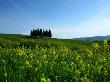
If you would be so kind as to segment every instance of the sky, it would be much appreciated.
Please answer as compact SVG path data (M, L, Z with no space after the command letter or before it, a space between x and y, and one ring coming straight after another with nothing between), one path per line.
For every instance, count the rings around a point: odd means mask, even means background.
M82 37L101 36L110 35L110 0L0 0L0 33L15 34L25 34L29 35L32 28L33 29L41 28L44 29L51 29L53 36L53 38L63 38L68 39Z

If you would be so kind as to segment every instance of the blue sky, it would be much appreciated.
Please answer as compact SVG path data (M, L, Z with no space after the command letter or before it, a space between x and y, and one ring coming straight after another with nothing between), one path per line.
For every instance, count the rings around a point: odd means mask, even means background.
M110 0L0 0L0 33L10 33L25 34L29 34L31 29L38 28L44 28L51 29L52 33L53 33L53 37L58 38L69 38L84 37L99 36L110 35Z

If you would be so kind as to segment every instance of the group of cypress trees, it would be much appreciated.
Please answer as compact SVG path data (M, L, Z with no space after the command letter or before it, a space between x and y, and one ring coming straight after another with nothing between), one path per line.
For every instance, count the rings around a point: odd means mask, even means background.
M50 37L51 39L52 35L50 28L49 30L45 29L47 30L41 29L35 29L31 30L31 37Z

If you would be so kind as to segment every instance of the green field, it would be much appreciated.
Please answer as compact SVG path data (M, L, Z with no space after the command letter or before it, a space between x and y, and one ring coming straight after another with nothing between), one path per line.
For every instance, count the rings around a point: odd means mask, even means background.
M40 38L32 39L25 35L13 34L0 34L0 82L110 82L110 45L106 40L102 42L92 42L88 41L72 40L63 39L47 38Z

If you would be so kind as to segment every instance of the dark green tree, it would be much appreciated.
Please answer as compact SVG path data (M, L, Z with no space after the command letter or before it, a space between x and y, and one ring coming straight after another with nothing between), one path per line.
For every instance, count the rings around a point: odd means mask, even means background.
M51 39L52 35L50 28L49 30L45 29L47 30L42 29L44 30L40 29L36 29L38 30L35 29L31 30L31 31L30 35L31 33L31 37L50 37Z
M45 37L45 33L44 28L42 32L42 37Z
M50 37L51 39L52 35L51 30L49 28L48 37Z
M47 28L45 32L45 37L48 37L48 33Z
M31 33L30 33L33 38L33 30L31 30Z
M42 36L42 29L40 29L39 34L41 38Z

